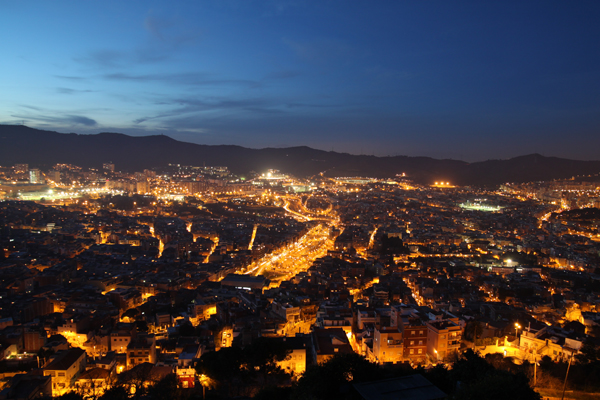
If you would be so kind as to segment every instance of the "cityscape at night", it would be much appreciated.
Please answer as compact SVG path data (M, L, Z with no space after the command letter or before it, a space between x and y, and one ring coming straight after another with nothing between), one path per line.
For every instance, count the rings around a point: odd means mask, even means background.
M182 2L1 2L0 35L4 40L0 87L0 399L124 400L129 399L279 399L283 400L600 399L600 24L600 2L396 2L247 0Z

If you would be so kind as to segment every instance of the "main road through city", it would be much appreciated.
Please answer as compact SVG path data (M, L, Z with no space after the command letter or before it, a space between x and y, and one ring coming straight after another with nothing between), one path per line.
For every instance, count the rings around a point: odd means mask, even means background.
M297 274L308 269L316 259L325 256L328 250L333 249L334 239L330 234L333 222L319 218L319 223L309 229L298 241L271 252L249 266L245 274L258 275L263 275L272 281L272 286L279 285L280 282L291 278ZM286 200L285 209L296 218L306 221L311 221L311 217L290 209L290 203Z

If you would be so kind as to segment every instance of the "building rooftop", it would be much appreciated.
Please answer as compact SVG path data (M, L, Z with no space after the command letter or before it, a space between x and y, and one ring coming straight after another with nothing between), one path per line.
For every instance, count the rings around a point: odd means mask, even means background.
M85 354L85 351L79 348L73 348L68 350L62 355L58 355L49 365L44 368L46 370L66 370L70 368L81 356Z
M441 321L432 321L428 323L430 325L435 328L435 329L440 330L446 329L452 327L456 327L460 326L455 322L450 320L443 320Z
M369 400L394 400L398 399L407 400L431 400L444 399L448 396L420 374L419 374L370 382L359 383L352 385L360 395L362 399Z

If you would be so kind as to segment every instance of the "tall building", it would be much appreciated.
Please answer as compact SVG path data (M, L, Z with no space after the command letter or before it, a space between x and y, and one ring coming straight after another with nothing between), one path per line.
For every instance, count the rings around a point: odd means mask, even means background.
M403 361L403 355L404 351L402 333L397 328L382 326L380 329L376 327L374 332L373 347L372 353L376 363L382 364L391 362L394 363Z
M14 172L17 173L24 173L28 172L29 168L28 164L15 164L14 167Z
M29 171L29 179L30 183L34 184L43 183L44 180L41 171L38 169L32 169L30 170Z
M112 172L116 171L115 170L115 165L112 163L104 163L103 165L103 169Z
M429 355L433 360L440 361L444 360L452 354L459 350L462 337L463 329L458 322L458 318L450 318L452 319L439 320L427 322L426 325L428 329L427 351Z
M48 180L49 179L55 182L60 182L61 178L61 172L57 170L52 170L47 173Z
M150 186L148 181L144 180L140 181L139 180L136 184L137 193L140 194L145 194L150 192Z
M408 321L408 325L404 327L403 338L404 336L404 359L417 363L424 362L426 359L428 336L428 328L417 318L413 318Z
M193 194L200 193L206 191L208 188L207 182L203 180L204 181L182 181L180 182L180 186L188 192L186 193Z
M128 344L126 353L127 359L127 367L130 368L143 363L147 363L156 364L156 341L153 334L144 334L137 337Z

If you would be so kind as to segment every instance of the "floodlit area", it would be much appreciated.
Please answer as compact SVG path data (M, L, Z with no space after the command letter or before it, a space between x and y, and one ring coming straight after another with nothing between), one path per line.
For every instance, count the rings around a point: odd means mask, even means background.
M81 197L82 193L80 192L67 192L56 190L50 190L45 192L36 192L22 193L18 195L18 198L22 200L33 201L51 201L58 200L75 199Z
M467 203L462 203L461 202L460 207L464 209L471 210L489 212L497 212L503 209L501 208L503 207L480 203L475 203L465 202Z

